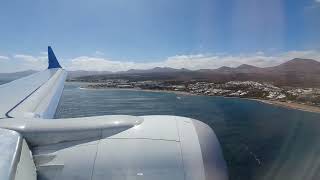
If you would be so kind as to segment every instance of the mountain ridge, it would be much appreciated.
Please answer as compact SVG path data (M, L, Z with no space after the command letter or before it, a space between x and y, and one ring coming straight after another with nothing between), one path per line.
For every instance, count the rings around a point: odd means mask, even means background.
M69 71L68 79L79 80L85 80L89 81L112 78L122 78L132 80L169 80L182 81L197 80L202 81L223 82L236 80L243 81L249 80L256 81L270 82L280 86L318 87L320 87L320 62L312 59L295 58L273 67L259 67L247 64L243 64L236 67L231 67L223 66L216 69L207 69L191 70L183 68L178 69L167 67L157 67L150 69L138 70L140 69L133 69L126 71L113 72L107 71L85 71L81 70L73 71ZM11 78L15 79L37 72L32 70L30 71L26 71L11 73L0 73L0 78Z
M227 67L225 66L215 69L186 70L170 68L160 68L163 70L159 72L159 68L156 68L157 71L153 71L155 68L147 70L137 71L131 71L128 73L115 73L108 75L102 75L82 77L79 79L86 80L95 80L113 78L122 78L134 81L143 80L164 80L185 81L196 80L200 81L223 82L238 80L236 81L245 81L249 80L261 82L269 82L281 86L317 87L320 87L320 62L310 59L296 58L275 66L262 68L246 64L243 64L237 67Z

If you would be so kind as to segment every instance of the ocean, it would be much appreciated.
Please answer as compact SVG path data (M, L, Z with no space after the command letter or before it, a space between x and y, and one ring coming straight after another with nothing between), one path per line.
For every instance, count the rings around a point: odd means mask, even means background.
M79 83L66 83L62 97L56 113L55 118L66 118L91 116L123 114L128 115L173 115L189 117L200 120L210 125L217 135L222 147L225 159L227 162L230 178L230 180L291 179L320 179L320 160L319 156L320 148L320 114L312 113L289 109L262 103L257 101L235 98L183 95L161 92L151 92L131 90L107 89L102 90L84 89L78 88L83 84Z
M294 180L298 180L302 179L307 180L312 179L316 180L320 179L320 160L319 156L320 152L320 114L300 111L262 103L257 101L235 98L183 95L161 92L151 92L131 90L107 89L101 90L85 89L81 89L82 83L73 83L67 82L56 113L55 118L68 118L89 116L112 115L118 114L133 115L173 115L189 117L202 121L209 125L213 129L217 136L223 149L224 157L227 162L230 180L282 180L287 179Z

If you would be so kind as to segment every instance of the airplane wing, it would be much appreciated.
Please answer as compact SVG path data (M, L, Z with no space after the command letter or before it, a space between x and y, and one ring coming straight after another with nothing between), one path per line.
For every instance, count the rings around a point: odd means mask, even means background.
M49 64L48 69L14 81L0 86L0 97L1 101L0 106L0 118L25 117L50 118L53 118L55 112L61 95L63 90L65 80L67 75L66 71L62 69L53 52L51 48L52 47L48 47L48 54Z
M194 119L175 116L139 116L115 115L49 120L53 117L63 90L63 86L66 75L66 71L62 69L50 46L48 50L49 66L46 70L7 84L0 86L0 152L0 180L103 180L107 179L118 180L161 180L165 179L180 180L228 180L226 164L216 135L208 125Z

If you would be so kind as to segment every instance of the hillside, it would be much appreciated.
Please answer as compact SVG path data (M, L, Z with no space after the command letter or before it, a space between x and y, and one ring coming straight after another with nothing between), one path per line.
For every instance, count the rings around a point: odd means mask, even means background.
M106 71L68 71L68 79L79 81L102 81L108 79L127 79L132 81L151 80L187 81L194 80L200 81L223 82L238 80L241 81L245 81L249 80L261 82L269 82L279 86L306 87L320 87L320 62L310 59L302 59L296 58L274 67L262 68L246 64L244 64L234 68L224 66L217 69L204 69L193 71L186 69L178 69L163 67L157 67L145 70L141 70L131 69L131 70L114 73ZM0 73L0 80L9 81L29 75L37 71L26 71L11 73Z
M309 59L300 59L296 58L274 67L262 68L250 65L244 64L234 68L224 66L217 69L204 69L193 71L185 69L161 68L155 68L147 70L134 70L104 75L96 75L80 77L76 80L89 81L98 81L108 79L116 79L116 78L132 80L132 81L143 80L166 80L183 81L196 80L216 82L222 82L238 80L240 81L253 80L251 81L269 82L279 86L309 87L320 87L320 62Z

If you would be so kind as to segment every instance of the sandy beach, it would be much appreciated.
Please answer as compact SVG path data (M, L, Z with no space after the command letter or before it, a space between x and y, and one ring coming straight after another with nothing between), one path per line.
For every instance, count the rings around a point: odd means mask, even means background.
M163 90L155 90L141 89L134 89L138 91L154 92L156 92L169 93L173 93L177 95L189 95L196 96L196 94L188 93L190 92L181 91L177 91Z
M285 102L270 100L255 99L251 99L249 98L247 99L254 100L265 103L269 104L283 107L293 109L295 109L308 112L320 113L320 107L314 106L303 104L302 104L295 102Z
M320 107L303 104L302 104L295 102L284 102L272 100L268 100L249 98L241 98L243 99L253 100L268 104L272 105L279 106L287 108L299 110L309 112L320 113ZM188 92L178 91L177 91L159 90L141 90L143 91L160 92L174 93L178 95L197 95ZM241 97L225 97L228 98L239 98Z
M268 100L249 98L241 98L244 99L253 100L268 104L272 105L279 106L287 108L299 110L303 111L316 113L320 113L320 107L303 104L302 104L295 102L284 102L272 100ZM178 95L197 95L187 92L177 91L159 90L147 90L139 89L142 91L159 92L174 93ZM228 98L240 98L238 97L225 97ZM138 88L137 90L139 90Z
M320 107L303 104L302 104L295 102L284 102L272 100L268 100L249 98L241 98L244 99L253 100L268 104L272 105L279 106L287 108L299 110L309 112L320 113ZM188 92L178 91L160 90L151 90L137 89L135 90L154 92L159 92L174 93L178 95L197 95ZM240 98L238 97L231 97L232 98ZM226 98L230 98L230 97L226 97Z
M80 89L93 90L102 90L109 89L124 90L137 91L154 92L169 93L173 93L179 95L191 95L195 96L197 94L193 94L185 91L178 91L162 90L157 90L147 89L131 88L99 88L83 87L79 87Z

